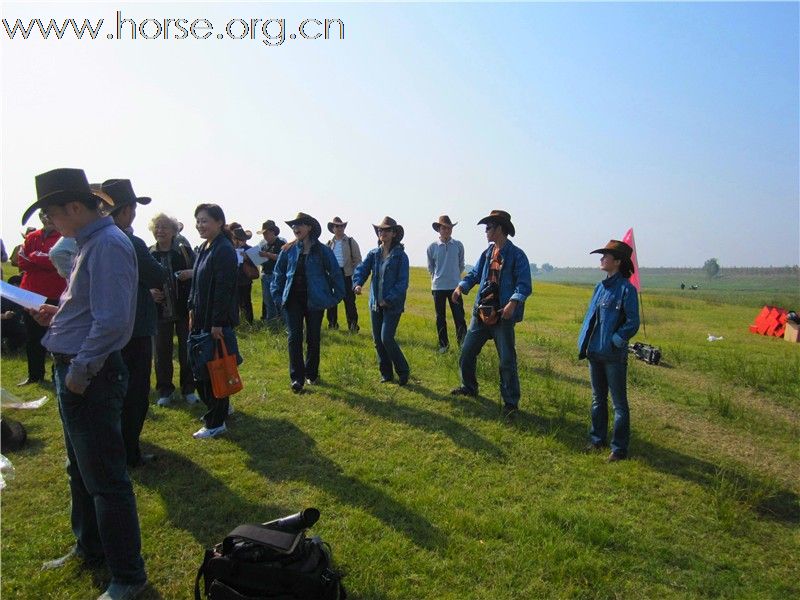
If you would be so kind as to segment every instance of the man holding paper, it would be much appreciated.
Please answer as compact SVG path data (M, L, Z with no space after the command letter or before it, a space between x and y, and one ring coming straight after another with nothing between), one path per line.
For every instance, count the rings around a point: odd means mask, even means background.
M112 575L108 589L97 600L108 600L136 597L146 585L136 501L126 467L126 454L121 431L121 412L129 375L119 352L131 337L136 309L137 267L133 246L127 235L115 225L112 217L101 217L97 210L99 199L92 193L84 172L79 169L56 169L36 177L37 201L23 214L23 224L36 209L42 209L62 235L77 238L78 250L70 280L59 307L47 304L29 312L40 324L50 328L41 341L54 357L54 377L64 432L71 497L71 518L76 544L65 556L45 564L45 568L58 568L75 560L88 564L106 563Z

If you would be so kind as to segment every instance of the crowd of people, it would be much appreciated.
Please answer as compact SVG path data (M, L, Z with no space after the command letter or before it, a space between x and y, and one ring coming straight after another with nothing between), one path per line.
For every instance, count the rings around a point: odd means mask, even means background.
M3 309L4 331L8 313L24 318L28 371L23 386L44 380L46 354L50 352L67 454L75 545L66 555L44 565L55 569L73 560L107 564L113 578L100 600L135 598L146 584L135 498L127 471L157 459L141 451L139 439L149 406L152 364L155 368L156 404L168 407L179 393L189 404L204 402L203 426L192 434L197 439L214 438L227 432L226 418L234 410L228 397L215 397L203 357L220 341L241 362L235 330L241 319L253 323L252 282L260 277L262 290L261 317L273 331L286 329L290 386L295 394L320 382L321 332L324 315L329 329L339 329L338 305L343 302L348 332L356 336L360 330L356 298L369 283L369 314L381 383L408 384L412 370L397 338L409 285L409 260L403 245L404 227L389 215L373 226L378 242L363 258L358 242L344 233L348 223L335 216L326 226L332 237L323 242L321 223L302 211L286 223L294 238L286 242L274 220L264 221L256 247L247 243L254 235L236 222L228 223L220 205L200 203L194 211L195 227L203 242L194 249L181 233L183 225L175 218L159 212L148 225L155 242L150 247L132 232L137 206L151 203L151 198L136 195L129 179L111 179L91 185L81 169L56 169L35 177L37 200L23 214L23 225L37 211L43 227L28 232L15 260L22 274L20 286L47 298L39 310L17 311ZM458 346L461 382L452 395L478 396L477 358L486 342L493 339L498 355L503 418L513 420L521 398L514 327L523 319L526 300L532 292L530 263L524 251L511 241L516 232L509 212L494 210L477 222L484 226L488 246L466 274L463 244L452 237L456 223L444 214L431 224L438 237L426 249L439 353L451 347L446 309L449 305ZM627 458L630 429L626 391L627 343L639 328L638 294L628 280L634 269L629 245L613 239L597 252L607 276L595 289L578 340L579 357L588 358L592 395L588 451L607 447L609 390L614 412L609 462ZM463 297L477 286L468 326ZM178 349L178 388L174 383L173 356L176 338Z

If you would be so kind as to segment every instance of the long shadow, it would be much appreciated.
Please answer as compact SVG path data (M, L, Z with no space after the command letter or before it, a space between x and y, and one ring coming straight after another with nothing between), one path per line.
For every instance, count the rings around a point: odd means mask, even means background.
M402 405L389 401L378 400L354 393L351 389L330 385L331 397L346 403L351 407L361 409L371 414L390 421L403 422L410 426L434 433L444 433L455 443L465 448L478 452L482 452L500 460L505 458L505 453L498 447L466 427L454 420L435 412ZM409 384L408 388L412 390L424 390L426 394L430 391L415 384Z
M165 502L168 520L175 528L187 531L197 541L205 547L218 542L239 524L261 522L297 511L265 502L253 502L236 494L227 484L185 457L160 446L148 445L145 451L157 453L158 461L152 465L132 471L131 478L137 483L158 492Z
M657 445L649 441L633 437L631 444L632 458L645 462L651 467L666 474L673 475L701 486L712 491L718 484L718 474L724 467L705 460L689 456L680 452ZM726 471L726 475L737 490L768 490L760 500L753 506L753 510L763 517L772 520L792 524L800 523L800 496L791 490L777 488L756 477L736 472L731 473ZM588 423L557 417L546 417L524 413L519 416L518 422L524 422L545 435L552 435L563 444L577 449L586 443Z
M306 481L337 498L342 503L362 509L380 520L387 526L401 533L418 546L428 549L445 546L446 538L429 521L394 499L378 488L343 473L338 465L317 451L315 440L288 420L260 419L241 412L235 433L231 439L250 455L249 466L274 481Z
M499 420L502 403L499 401L493 401L481 395L474 397L456 396L449 394L443 394L420 385L414 387L422 391L427 398L440 402L449 404L463 411L471 416L488 420Z

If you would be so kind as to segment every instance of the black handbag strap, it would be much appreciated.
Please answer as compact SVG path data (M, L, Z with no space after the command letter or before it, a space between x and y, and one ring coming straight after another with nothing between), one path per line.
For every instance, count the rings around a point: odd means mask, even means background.
M260 524L246 524L236 527L227 537L222 547L227 547L231 538L235 538L244 539L256 542L276 551L287 554L294 550L299 542L304 536L304 532L296 533L288 533L268 528Z

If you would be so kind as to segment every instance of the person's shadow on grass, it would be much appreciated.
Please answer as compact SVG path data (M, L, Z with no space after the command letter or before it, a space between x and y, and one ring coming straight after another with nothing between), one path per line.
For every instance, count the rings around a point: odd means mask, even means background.
M241 412L237 425L234 440L250 457L248 466L273 481L305 481L335 497L343 504L359 508L371 514L390 528L396 530L418 546L428 549L443 547L446 542L443 535L426 519L373 485L365 483L350 475L345 474L337 464L321 454L316 448L316 441L290 421L258 418Z

